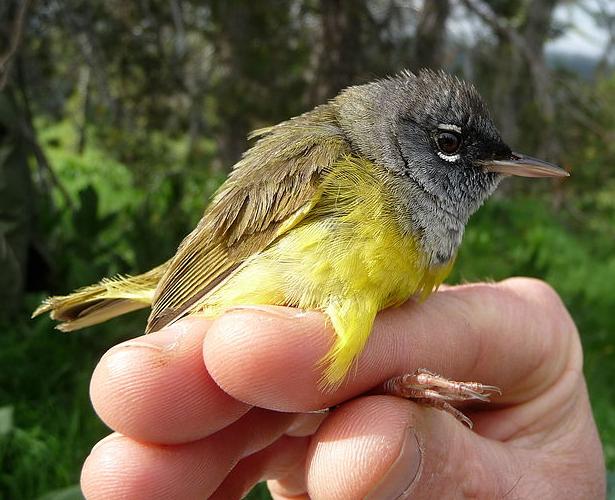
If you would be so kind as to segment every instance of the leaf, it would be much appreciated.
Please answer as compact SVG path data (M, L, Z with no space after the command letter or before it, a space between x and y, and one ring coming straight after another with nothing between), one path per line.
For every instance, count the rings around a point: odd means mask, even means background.
M52 491L41 496L38 500L83 500L84 497L78 484L64 488Z
M0 407L0 436L6 435L13 430L14 426L14 421L13 417L14 411L14 407L10 405Z
M610 500L615 500L615 471L607 471L607 498Z

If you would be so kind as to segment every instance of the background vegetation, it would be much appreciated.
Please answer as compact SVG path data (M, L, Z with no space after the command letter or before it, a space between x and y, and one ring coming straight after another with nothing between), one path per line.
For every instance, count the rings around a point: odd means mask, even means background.
M295 115L332 96L343 87L408 68L441 67L474 81L489 102L506 140L520 150L561 163L573 174L566 182L510 180L470 223L452 282L524 275L545 279L560 292L581 330L586 358L585 370L609 469L615 469L615 179L615 76L614 72L615 14L608 0L436 0L432 1L268 0L252 1L142 0L137 2L69 0L6 0L0 3L0 356L0 498L35 498L77 484L82 460L106 430L94 414L88 400L88 379L101 353L118 341L141 333L145 318L138 314L72 336L53 333L49 319L28 320L31 310L48 293L63 293L113 273L143 271L169 257L199 217L209 197L244 150L248 131ZM591 19L606 32L603 55L592 58L545 52L545 43L580 29L574 22L561 21L553 14L564 6Z

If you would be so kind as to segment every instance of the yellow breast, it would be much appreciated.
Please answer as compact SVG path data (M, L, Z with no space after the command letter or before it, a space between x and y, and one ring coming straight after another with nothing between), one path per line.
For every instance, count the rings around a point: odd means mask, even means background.
M401 231L392 206L393 201L386 174L369 162L348 158L333 168L322 184L317 202L301 222L282 236L264 251L249 258L239 271L216 290L200 305L198 311L208 315L216 315L229 306L244 304L279 304L326 311L337 334L337 340L325 360L324 385L333 386L339 384L364 345L377 312L384 308L401 303L413 295L427 296L446 276L453 264L431 269L416 237Z

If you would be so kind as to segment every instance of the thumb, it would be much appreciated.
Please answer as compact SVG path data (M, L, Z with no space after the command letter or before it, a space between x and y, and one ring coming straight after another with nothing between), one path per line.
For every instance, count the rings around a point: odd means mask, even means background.
M389 396L373 396L353 400L330 414L313 438L308 455L306 477L310 498L371 498L378 499L417 498L498 498L513 488L519 477L514 454L502 443L485 438L473 432L444 412L421 406L409 401Z

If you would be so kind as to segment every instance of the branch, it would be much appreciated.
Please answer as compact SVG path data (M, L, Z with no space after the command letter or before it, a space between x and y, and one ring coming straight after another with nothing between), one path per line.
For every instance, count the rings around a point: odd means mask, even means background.
M543 104L543 110L548 120L553 119L554 113L554 109L553 102L549 93L546 88L549 83L548 71L545 65L541 54L534 52L523 36L509 23L495 14L489 5L480 0L461 0L464 5L492 28L497 33L508 40L513 44L526 60L533 78L533 82L537 96Z
M65 203L69 208L73 208L73 204L69 194L51 166L44 151L37 140L36 134L33 123L33 117L26 88L26 81L20 57L18 55L17 62L18 91L20 92L23 104L23 117L19 121L17 125L23 137L29 144L40 169L46 172L51 182L59 191Z
M603 52L596 65L596 73L606 73L611 63L612 55L615 51L615 10L609 11L610 0L604 0L595 2L596 6L595 10L581 2L579 6L585 13L593 18L597 26L602 25L607 32L608 36L607 42L604 46Z
M474 13L485 22L496 32L508 40L514 45L529 59L534 59L534 55L531 52L527 43L515 28L505 20L497 16L493 11L490 6L479 0L462 0L462 2L470 11Z
M22 36L23 28L26 12L30 2L30 0L21 0L18 9L12 31L11 32L9 42L9 46L6 52L0 56L0 91L3 90L7 82L10 65L11 60L15 54L19 46Z

